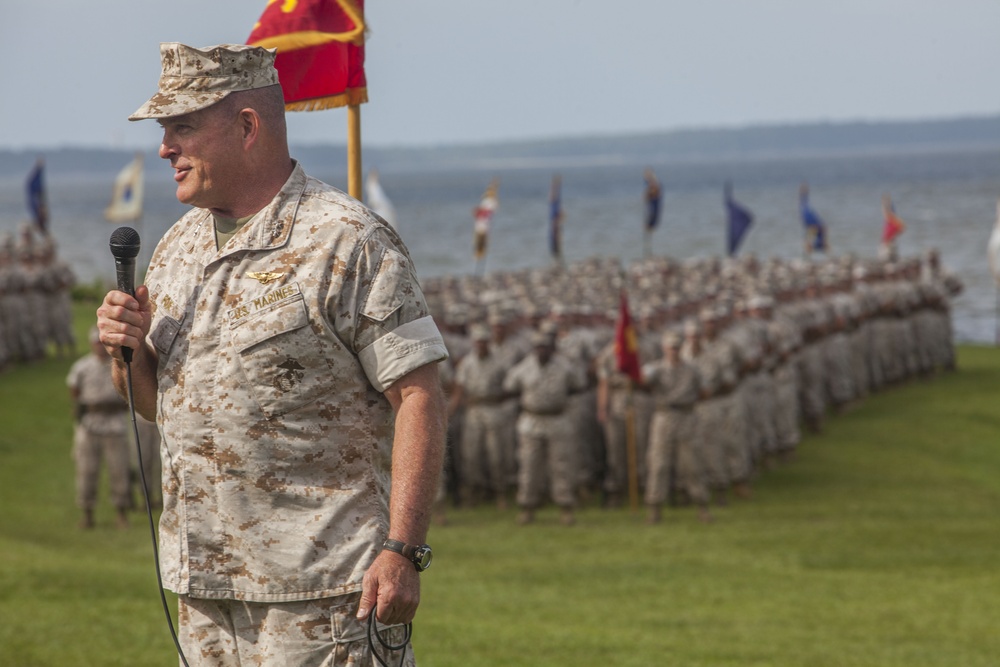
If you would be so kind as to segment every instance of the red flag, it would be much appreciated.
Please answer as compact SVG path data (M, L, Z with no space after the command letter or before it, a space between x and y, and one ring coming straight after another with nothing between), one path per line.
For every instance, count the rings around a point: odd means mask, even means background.
M635 382L641 382L641 375L637 336L630 316L627 297L623 288L620 295L620 312L616 327L614 346L617 367L618 371L627 375Z
M883 243L890 243L906 229L905 225L901 219L896 215L895 211L890 208L885 213L885 220L883 229L882 240Z
M249 45L278 49L275 62L288 111L312 111L368 102L364 66L364 35L363 0L270 0L247 40Z
M478 206L473 210L474 220L474 255L477 260L481 260L485 257L491 221L498 206L498 200L497 196L499 181L494 178L487 188Z

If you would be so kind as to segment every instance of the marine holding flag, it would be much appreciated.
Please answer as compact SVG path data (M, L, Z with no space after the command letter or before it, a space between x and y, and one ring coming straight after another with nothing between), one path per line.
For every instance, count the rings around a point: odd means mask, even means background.
M622 288L619 299L619 314L613 339L597 358L596 367L598 380L596 401L597 417L605 436L603 489L608 507L618 507L627 492L634 503L638 502L639 453L638 445L647 439L636 431L642 420L637 420L634 387L641 379L637 336L630 314L626 292Z
M118 390L124 393L126 370L121 348L132 348L131 372L136 410L161 427L163 457L163 511L159 525L164 586L178 595L179 639L190 664L278 666L372 664L365 623L374 617L390 627L381 635L402 651L382 651L383 660L414 665L404 624L413 620L420 598L419 573L430 564L430 549L424 544L443 463L445 412L436 362L448 358L444 343L429 313L407 249L394 231L360 202L309 176L288 152L283 95L271 50L239 44L197 48L175 43L162 44L160 89L130 119L155 119L163 126L160 154L173 167L177 199L193 207L156 245L144 284L133 295L111 290L97 312L100 340L115 359L113 373Z

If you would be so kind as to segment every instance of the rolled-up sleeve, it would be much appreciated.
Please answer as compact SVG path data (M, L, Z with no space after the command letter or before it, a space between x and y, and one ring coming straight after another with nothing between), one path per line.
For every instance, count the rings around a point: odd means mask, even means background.
M448 355L443 339L429 312L406 249L394 239L378 232L365 243L359 255L356 274L359 285L367 285L367 289L358 290L357 324L354 334L354 343L360 363L373 387L382 392L404 375L424 365L446 359Z
M388 332L360 351L359 358L362 366L369 380L378 391L384 391L397 380L412 371L429 363L441 361L447 358L448 354L441 336L432 318L426 316L416 320L405 323Z

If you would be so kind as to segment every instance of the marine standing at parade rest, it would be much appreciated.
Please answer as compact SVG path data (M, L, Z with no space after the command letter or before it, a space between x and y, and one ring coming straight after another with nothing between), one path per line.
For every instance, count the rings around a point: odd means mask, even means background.
M428 313L407 249L388 225L357 201L306 174L288 151L283 97L271 49L227 44L198 50L178 43L162 44L160 90L129 119L156 118L164 130L159 155L173 167L178 200L195 207L166 233L153 253L145 284L134 295L112 290L97 312L102 341L115 357L114 377L121 392L127 375L120 348L133 349L132 371L136 409L159 425L163 441L163 514L159 525L164 585L178 595L179 640L192 664L274 666L372 664L364 622L373 613L389 627L387 642L399 643L419 603L419 571L430 563L425 541L443 462L445 411L436 363L447 356L441 336ZM400 662L399 650L387 657Z
M506 494L508 465L503 432L510 418L503 401L508 397L503 388L504 377L509 367L500 356L492 350L490 329L480 323L470 328L474 350L461 359L456 370L454 390L451 397L449 413L454 415L458 405L465 404L460 456L462 467L460 496L464 505L473 505L488 493L501 509L506 509Z
M586 378L581 370L573 367L555 352L555 341L553 333L538 331L533 336L534 351L508 372L504 381L504 390L519 394L521 411L517 421L518 449L518 480L517 503L522 508L517 520L521 525L533 522L535 511L541 504L547 487L554 503L561 508L561 523L571 526L575 521L577 467L579 442L574 438L575 430L567 411L570 395L586 389Z
M68 373L67 383L74 405L76 419L74 431L73 456L76 466L76 481L77 503L83 514L80 525L84 529L94 528L94 516L102 459L106 462L112 502L116 510L118 527L123 528L128 526L127 513L130 504L129 473L129 447L126 417L127 405L116 389L111 376L111 358L100 341L95 327L90 333L89 340L91 352L75 362Z

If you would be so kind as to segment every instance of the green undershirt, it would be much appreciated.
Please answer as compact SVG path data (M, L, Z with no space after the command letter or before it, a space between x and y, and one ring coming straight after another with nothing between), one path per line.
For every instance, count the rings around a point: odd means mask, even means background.
M219 250L254 216L252 215L237 219L218 216L213 214L217 247Z

